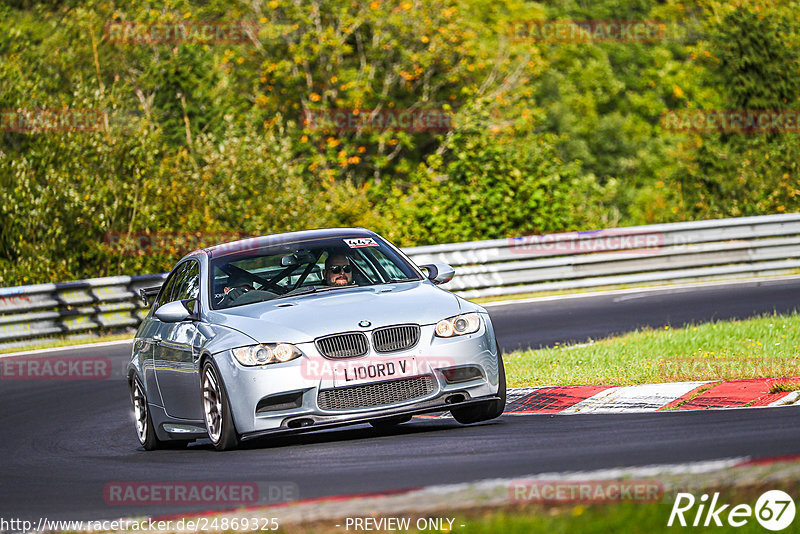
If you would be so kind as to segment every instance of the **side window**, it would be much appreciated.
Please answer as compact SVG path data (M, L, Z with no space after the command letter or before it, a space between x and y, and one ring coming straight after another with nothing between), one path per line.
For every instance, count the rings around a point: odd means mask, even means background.
M163 285L161 290L157 298L156 303L156 308L170 301L170 297L172 292L175 285L175 281L183 267L182 267L176 271L173 271Z
M180 280L176 282L176 288L173 300L180 300L198 298L200 286L199 273L199 266L197 262L193 261L188 261L186 267L181 273Z

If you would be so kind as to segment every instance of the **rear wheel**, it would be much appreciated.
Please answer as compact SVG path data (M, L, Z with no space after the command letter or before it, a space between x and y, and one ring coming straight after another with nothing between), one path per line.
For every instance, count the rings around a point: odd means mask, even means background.
M130 392L133 406L137 436L141 445L147 450L153 450L166 447L167 442L161 440L156 436L145 392L141 382L137 376L134 376L130 384Z
M503 361L499 346L497 344L498 366L498 377L499 385L497 394L498 400L493 400L479 405L453 409L451 413L458 423L469 424L488 420L496 418L503 414L506 402L506 381Z
M216 449L221 451L236 448L239 443L239 437L236 432L226 392L215 366L209 359L204 363L201 376L203 409L205 422L209 438Z
M391 417L370 421L370 424L375 428L380 429L384 429L388 428L410 421L413 417L410 415L406 415L400 416Z

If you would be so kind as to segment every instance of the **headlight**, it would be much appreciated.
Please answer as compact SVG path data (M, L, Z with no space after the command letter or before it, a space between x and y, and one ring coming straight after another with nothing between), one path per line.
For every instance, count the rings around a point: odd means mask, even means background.
M479 330L481 322L478 313L469 313L441 320L436 324L435 331L436 336L444 338L473 333Z
M298 348L291 344L283 343L265 344L254 345L232 349L232 353L241 364L247 366L253 366L264 365L273 363L286 362L299 357L303 354Z

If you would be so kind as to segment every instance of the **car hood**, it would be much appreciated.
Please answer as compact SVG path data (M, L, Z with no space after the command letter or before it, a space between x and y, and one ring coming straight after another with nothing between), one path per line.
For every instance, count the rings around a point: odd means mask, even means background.
M433 324L444 318L459 314L461 306L459 299L455 295L423 281L333 290L316 294L310 294L239 306L231 309L208 312L208 321L243 332L260 343L280 342L297 343L309 342L320 336L347 331L369 330L389 325L406 323ZM367 321L371 323L367 328L359 326L360 321Z

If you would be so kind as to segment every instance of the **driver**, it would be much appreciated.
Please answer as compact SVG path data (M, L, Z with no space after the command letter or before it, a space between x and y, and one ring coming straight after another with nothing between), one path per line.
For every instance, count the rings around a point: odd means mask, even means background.
M254 289L252 282L241 274L236 273L229 276L226 285L222 291L226 294L222 301L231 303L245 293Z
M330 254L325 262L325 267L323 273L325 283L330 286L343 286L353 284L353 276L352 267L349 258L342 254Z

